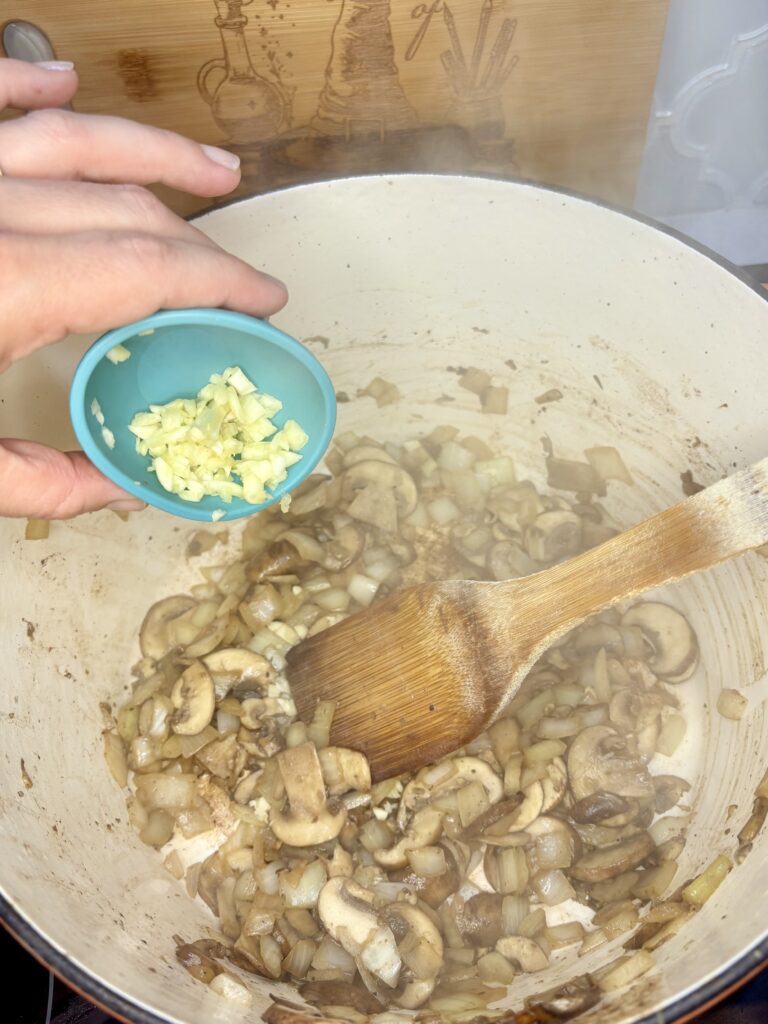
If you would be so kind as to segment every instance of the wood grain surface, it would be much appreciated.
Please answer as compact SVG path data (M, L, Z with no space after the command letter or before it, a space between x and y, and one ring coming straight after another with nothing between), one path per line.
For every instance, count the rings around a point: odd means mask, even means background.
M626 203L632 200L666 17L667 0L427 0L156 0L66 0L16 0L4 6L4 16L33 23L46 33L58 58L75 61L83 84L74 105L78 111L115 113L186 133L198 140L232 147L240 153L245 169L241 195L346 174L424 170L468 172L531 178ZM207 205L207 201L165 195L179 212L188 213Z

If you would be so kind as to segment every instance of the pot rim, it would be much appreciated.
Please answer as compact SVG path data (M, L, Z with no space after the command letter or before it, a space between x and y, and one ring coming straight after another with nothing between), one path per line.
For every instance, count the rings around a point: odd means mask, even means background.
M463 174L446 171L418 172L414 171L396 172L380 173L349 175L315 179L311 181L278 187L262 193L235 196L217 201L204 209L188 215L183 219L191 223L238 204L268 198L272 196L330 185L358 181L388 181L392 179L423 179L442 178L466 181L492 182L525 187L571 198L612 212L656 230L674 239L720 266L756 294L764 301L768 302L768 290L747 271L706 245L657 219L625 206L587 193L535 179L510 175L506 176L482 172Z
M64 983L108 1014L128 1024L170 1024L168 1019L148 1010L114 990L80 966L73 963L44 937L0 894L0 919L12 937L46 968L53 971ZM768 967L768 946L763 947L763 940L759 940L728 967L700 986L676 1000L660 1013L656 1010L637 1019L631 1024L684 1024L717 1005L746 984Z
M569 197L610 211L656 230L673 238L717 264L768 303L768 292L750 275L705 245L652 218L617 204L573 190L525 178L487 174L458 174L447 172L394 172L324 178L251 196L240 196L220 202L187 217L187 221L194 221L236 204L267 198L274 195L337 183L364 180L451 178L461 181L487 181L527 187ZM72 961L37 930L31 922L12 906L9 900L0 891L0 920L11 934L28 952L69 986L109 1014L131 1024L169 1024L168 1019L142 1007ZM661 1012L654 1011L636 1019L632 1024L684 1024L726 998L768 967L768 934L758 940L735 960L704 983L677 999Z

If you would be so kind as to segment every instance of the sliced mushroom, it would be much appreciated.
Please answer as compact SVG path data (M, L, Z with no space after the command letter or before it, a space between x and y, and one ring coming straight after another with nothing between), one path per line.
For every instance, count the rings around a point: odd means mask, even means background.
M171 722L173 732L182 735L197 735L211 722L215 708L215 693L213 681L204 664L196 660L183 673L174 685L171 695L171 701L175 710Z
M549 963L547 956L539 945L533 939L520 936L505 936L498 940L495 947L497 951L514 963L518 965L523 972L530 973L541 971L546 969Z
M527 529L524 536L525 549L531 558L540 563L557 561L575 553L581 548L582 524L580 517L573 512L562 510L542 512Z
M600 992L589 975L572 980L560 987L547 993L536 996L525 1005L531 1010L539 1010L560 1020L569 1020L585 1012L595 1006L600 999Z
M518 794L512 797L503 800L491 806L462 831L460 838L465 842L482 836L487 831L507 817L513 816L518 810L523 802L524 798L522 794Z
M464 941L471 946L480 948L493 946L501 936L503 928L502 911L504 896L496 893L480 893L471 897L457 911L455 917L457 927Z
M389 849L378 850L374 852L374 858L379 865L386 868L403 868L407 863L407 855L410 850L418 849L436 842L442 831L443 814L429 806L417 811L401 839Z
M207 771L221 779L231 781L237 778L244 767L247 757L246 753L238 743L235 735L231 734L225 738L209 743L196 753L196 758L204 767Z
M607 726L593 726L586 729L574 739L568 753L568 772L570 788L576 801L581 800L599 791L607 791L621 796L642 799L652 798L654 793L653 782L645 764L637 757L632 756L627 749L625 741L615 730Z
M339 747L325 747L318 752L323 777L328 793L332 796L339 796L350 791L367 792L371 787L370 767L366 757L361 752Z
M396 987L402 965L394 934L387 924L379 919L373 906L375 895L350 878L340 877L330 878L321 891L318 901L318 912L323 925L332 937L363 967L391 988Z
M209 984L222 970L221 966L212 958L197 949L191 944L181 944L176 947L176 957L185 968L196 980Z
M660 775L652 777L655 791L654 808L658 814L664 814L678 804L684 794L690 790L690 784L682 778L670 775Z
M304 482L313 484L301 493L293 492L289 513L294 519L322 509L334 507L339 501L341 494L341 480L314 475Z
M541 780L543 801L541 813L545 814L560 804L564 797L567 789L568 779L565 762L559 757L555 757L547 766L547 775Z
M299 746L280 752L276 758L287 796L289 807L287 812L271 810L270 825L276 837L288 846L307 847L335 838L345 824L347 813L343 807L334 811L328 806L320 763L314 743L304 743Z
M229 627L229 615L221 615L213 619L202 631L191 644L184 649L184 658L199 658L207 655L220 645L224 638Z
M627 611L622 618L621 626L638 626L653 648L654 653L649 663L654 673L669 682L682 682L693 674L698 663L699 650L696 637L686 618L677 610L661 602L641 602Z
M370 484L394 492L397 506L397 514L399 518L407 518L415 509L418 502L418 492L413 478L399 466L375 460L360 461L347 469L342 476L344 498L349 501L356 492Z
M280 540L271 545L266 551L256 555L248 561L245 567L246 576L249 581L258 583L273 576L280 576L292 573L297 569L307 564L306 560L299 552L295 546L286 540Z
M628 871L640 864L652 854L656 846L647 832L640 832L610 846L591 851L583 856L569 871L570 875L577 880L587 882L596 882L615 877Z
M529 828L542 812L544 801L543 788L541 782L537 781L529 785L523 792L524 799L517 809L507 818L503 819L495 825L486 830L485 841L491 844L505 845L498 840L503 839L502 824L506 833L515 833L523 831Z
M496 804L503 797L503 782L488 763L476 757L465 756L453 758L449 761L422 769L406 786L403 792L398 810L397 823L400 828L404 828L411 810L425 805L439 795L444 795L464 787L473 782L479 782L485 790L490 804Z
M540 567L523 549L520 545L512 541L504 540L496 543L489 549L486 558L486 564L491 574L492 578L499 581L527 576L537 571Z
M594 622L581 628L576 632L573 642L574 649L580 654L586 657L594 656L602 648L612 652L623 652L623 646L622 634L616 627L604 622Z
M143 656L158 661L170 651L173 645L169 639L167 627L171 621L192 608L196 603L193 598L185 595L175 595L156 602L148 611L140 628L140 645Z
M346 511L354 519L374 527L390 535L396 534L398 527L398 515L396 498L393 490L372 482L366 485L356 492Z
M631 810L631 803L625 798L613 793L598 790L593 793L574 803L569 810L570 816L577 822L584 824L598 824L619 815L625 814Z
M376 461L396 465L395 461L384 448L379 447L375 445L358 445L345 453L343 460L344 468L347 469L362 462L371 461Z
M325 568L333 572L338 572L348 567L362 552L365 541L363 534L357 526L348 523L340 528L332 538L323 545L324 554L322 563Z
M374 1014L381 1013L386 1007L373 995L361 986L344 980L316 980L305 982L299 987L299 993L307 1002L317 1007L328 1006L338 1006L349 1007L362 1014Z
M397 1005L406 1009L415 1009L426 1001L433 991L436 979L443 965L443 942L439 930L423 910L406 903L398 902L390 905L383 911L383 916L398 942L398 950L408 974L413 977L404 981L402 977L394 1000Z
M203 661L213 680L218 700L222 700L231 689L252 689L261 693L275 679L276 673L267 659L249 650L241 648L225 648L207 655Z

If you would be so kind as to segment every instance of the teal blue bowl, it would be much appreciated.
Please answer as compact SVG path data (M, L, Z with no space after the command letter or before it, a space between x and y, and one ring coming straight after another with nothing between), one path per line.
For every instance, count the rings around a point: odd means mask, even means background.
M314 470L329 445L337 419L334 388L322 365L302 344L266 322L245 315L217 309L196 309L159 312L141 321L112 330L97 340L86 353L75 371L70 394L70 413L77 439L88 457L104 475L127 491L151 505L175 515L199 521L228 521L255 514L297 487ZM272 394L283 403L283 409L271 419L279 429L289 418L297 421L309 436L300 461L288 469L287 479L273 491L271 500L257 506L236 498L225 504L220 497L204 497L200 502L188 502L164 489L149 468L150 458L138 454L129 425L134 415L154 404L164 404L179 397L194 397L214 373L220 373L229 366L240 366L261 392ZM95 398L116 441L112 449L108 446L91 408ZM106 353L119 343L129 350L131 357L117 365L106 358Z

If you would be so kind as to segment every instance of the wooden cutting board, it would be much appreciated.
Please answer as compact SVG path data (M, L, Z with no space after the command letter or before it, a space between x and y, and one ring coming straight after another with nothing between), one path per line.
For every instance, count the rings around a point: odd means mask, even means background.
M78 111L114 113L185 133L198 140L233 147L244 161L243 195L338 175L415 170L452 171L532 178L627 204L632 201L666 17L667 0L411 0L118 0L14 0L12 18L33 23L46 33L58 58L74 60L83 83L74 105ZM190 213L208 202L163 193L179 212Z

